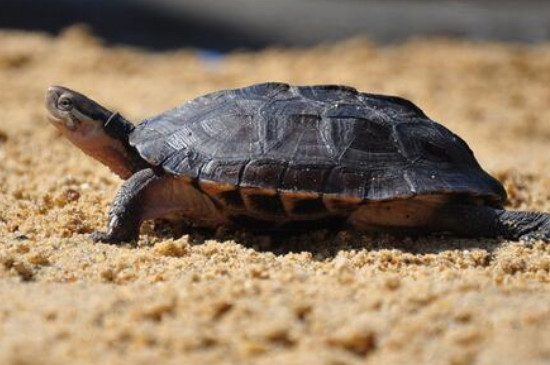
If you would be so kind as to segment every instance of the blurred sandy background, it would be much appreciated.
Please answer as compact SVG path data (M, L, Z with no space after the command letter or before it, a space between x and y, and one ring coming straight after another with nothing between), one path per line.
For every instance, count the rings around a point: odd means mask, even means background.
M174 240L174 231L157 231L147 224L137 247L92 244L86 235L105 224L107 207L121 182L116 176L69 144L46 122L43 98L48 84L60 84L79 90L135 122L207 92L269 80L284 81L298 84L343 83L368 92L395 94L412 99L432 118L439 121L468 141L482 165L504 182L510 196L508 208L550 211L550 44L518 45L447 40L443 38L414 39L398 44L381 46L364 38L306 48L270 48L255 52L235 51L224 56L184 49L155 53L120 46L108 48L82 28L70 28L58 36L2 30L0 39L0 364L153 364L397 364L410 363L451 364L546 364L550 362L550 245L431 237L415 240L320 231L276 242L262 236L193 233Z

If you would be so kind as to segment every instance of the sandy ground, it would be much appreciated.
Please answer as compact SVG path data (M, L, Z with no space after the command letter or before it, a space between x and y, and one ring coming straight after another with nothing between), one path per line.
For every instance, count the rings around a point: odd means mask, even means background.
M483 43L476 44L438 39L413 41L397 46L383 48L362 39L310 49L270 49L257 53L235 53L223 59L205 59L193 51L153 54L130 49L108 48L76 28L56 38L35 34L0 32L0 364L147 364L156 363L179 364L398 364L409 363L452 364L550 364L550 245L431 237L413 240L320 231L280 241L241 233L232 237L193 233L174 240L173 232L161 232L146 224L137 247L91 244L88 233L105 225L106 210L121 180L69 144L46 122L43 101L46 86L59 83L79 90L136 121L206 92L268 80L308 83L343 83L371 92L396 94L411 98L436 120L440 121L467 140L485 168L504 182L510 195L509 208L550 210L550 45L527 47Z

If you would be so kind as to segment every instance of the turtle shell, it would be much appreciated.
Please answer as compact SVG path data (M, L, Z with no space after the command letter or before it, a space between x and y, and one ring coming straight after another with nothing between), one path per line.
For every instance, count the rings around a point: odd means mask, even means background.
M331 194L352 199L371 201L382 201L411 198L418 195L451 194L482 197L485 204L501 205L507 196L501 184L482 169L468 146L463 140L441 125L431 120L414 103L398 97L361 93L350 87L329 85L313 86L292 86L282 83L264 83L238 89L215 92L192 100L152 118L147 119L137 126L130 136L130 143L148 163L161 167L168 173L193 179L222 190L243 189L263 189L267 194L294 194L297 200L308 195Z

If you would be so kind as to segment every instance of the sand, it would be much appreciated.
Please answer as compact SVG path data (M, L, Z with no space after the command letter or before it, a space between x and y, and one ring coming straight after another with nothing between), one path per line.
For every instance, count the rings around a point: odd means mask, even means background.
M84 155L60 136L46 121L43 100L47 85L58 84L77 89L136 122L203 93L268 80L298 83L343 83L369 92L396 94L412 99L431 116L465 138L484 167L504 182L510 196L507 208L550 211L550 45L526 46L430 39L383 47L362 39L307 49L268 49L257 53L239 52L217 59L189 50L153 54L135 49L107 47L81 29L73 28L58 36L0 31L0 364L376 364L496 364L550 364L550 246L540 242L520 243L495 240L433 237L409 239L319 231L279 241L242 232L237 234L194 232L178 237L175 232L145 224L138 246L91 244L87 234L105 225L107 208L121 181L105 167Z

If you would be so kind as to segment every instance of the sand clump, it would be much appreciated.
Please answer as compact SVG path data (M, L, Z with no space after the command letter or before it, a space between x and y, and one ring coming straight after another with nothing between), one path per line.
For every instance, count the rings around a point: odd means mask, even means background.
M59 84L78 89L136 122L206 92L268 80L298 83L344 83L369 92L396 94L411 98L430 115L466 139L485 168L504 182L510 195L509 208L550 211L550 53L550 45L526 46L464 42L441 39L417 40L385 48L361 39L307 49L269 49L259 52L238 52L219 59L204 59L192 49L159 54L105 45L84 31L71 29L57 37L0 31L0 358L2 364L178 363L323 364L395 363L476 364L510 363L541 364L550 362L550 246L540 242L524 243L430 237L412 240L323 231L277 240L241 232L178 232L145 224L138 246L91 244L88 234L106 223L106 210L121 180L69 144L46 122L43 102L46 86Z

